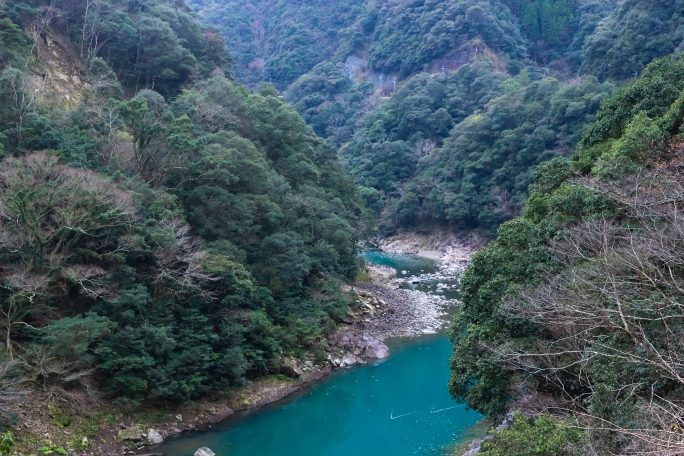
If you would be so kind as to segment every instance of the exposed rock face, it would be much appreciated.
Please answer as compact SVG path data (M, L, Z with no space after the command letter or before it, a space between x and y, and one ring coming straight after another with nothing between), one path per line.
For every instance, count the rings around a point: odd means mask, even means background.
M476 456L480 454L484 441L483 439L479 439L474 441L470 444L470 445L468 449L462 456Z
M475 233L462 237L447 231L436 231L428 235L423 235L412 233L406 233L379 240L378 245L384 252L403 254L413 254L433 259L438 263L441 272L447 274L455 274L463 271L469 262L473 254L487 242Z
M282 374L293 379L297 379L301 377L303 373L303 369L300 361L294 358L284 358L280 370Z
M370 359L383 359L389 356L389 350L387 346L382 342L370 336L364 336L366 343L363 354L364 357Z
M225 420L229 417L234 414L234 410L227 406L222 405L217 407L213 407L209 410L211 414L207 419L207 423L214 424L219 423Z
M329 338L330 347L329 360L334 366L345 367L361 364L370 359L376 360L386 358L389 354L389 348L380 340L368 334L361 332L354 328L344 328L339 330Z
M462 456L476 456L480 455L482 450L483 444L487 441L492 439L491 431L494 429L490 429L489 433L485 438L481 439L474 440L470 445L468 449ZM514 417L514 412L509 412L505 417L501 423L496 427L496 430L503 430L508 428L512 425Z
M197 450L194 454L194 456L216 456L216 452L215 454L211 449L204 447L202 447Z
M162 436L160 432L154 429L150 429L147 434L147 439L148 443L152 445L156 445L160 444L164 441L164 437Z
M30 74L30 85L37 98L45 103L54 105L67 110L75 108L83 99L84 95L91 86L86 77L86 69L78 53L66 40L48 30L39 31L38 26L31 26L27 32L35 44L34 52L38 54L41 65L36 67Z
M281 360L280 373L292 379L300 379L306 377L310 373L317 370L318 368L311 357L300 359L292 357L288 357Z

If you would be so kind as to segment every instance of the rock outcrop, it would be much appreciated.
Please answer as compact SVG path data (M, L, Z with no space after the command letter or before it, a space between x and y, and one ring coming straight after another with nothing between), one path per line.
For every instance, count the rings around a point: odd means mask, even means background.
M347 367L360 364L364 364L367 360L377 360L386 358L389 354L389 348L380 340L353 327L340 329L329 338L329 351L328 360L333 366L340 367Z
M202 447L197 450L194 454L194 456L216 456L216 453L215 453L210 449L206 447Z
M162 436L160 432L154 429L150 429L147 433L147 442L151 445L156 445L160 444L164 441L164 437Z

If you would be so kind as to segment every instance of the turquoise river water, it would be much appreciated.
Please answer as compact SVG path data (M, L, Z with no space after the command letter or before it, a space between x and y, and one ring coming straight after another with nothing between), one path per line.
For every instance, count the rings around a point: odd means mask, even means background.
M392 341L392 355L382 363L339 371L296 395L269 407L239 415L207 432L191 434L168 442L156 450L168 456L191 456L198 447L209 447L219 456L372 456L445 455L456 444L477 432L480 415L453 401L447 390L451 344L443 334L405 341ZM364 255L367 260L393 267L407 275L433 272L434 268L425 260L414 257L396 257L373 253Z

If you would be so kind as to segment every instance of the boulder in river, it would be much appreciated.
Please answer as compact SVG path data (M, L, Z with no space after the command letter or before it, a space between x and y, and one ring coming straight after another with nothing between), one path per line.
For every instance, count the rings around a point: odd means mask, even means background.
M332 336L330 340L331 346L337 350L337 358L342 358L342 367L357 364L362 364L364 359L381 359L386 358L389 354L389 349L382 341L370 335L357 331L347 329L339 331ZM333 364L340 365L338 363Z
M215 453L210 449L206 447L202 447L197 450L194 454L194 456L216 456L216 453Z
M353 354L347 354L342 358L340 362L339 367L349 367L357 365L362 364L364 363L362 359L357 356Z
M383 359L389 356L390 351L386 344L375 338L370 336L364 336L365 345L363 355L365 358L374 359Z

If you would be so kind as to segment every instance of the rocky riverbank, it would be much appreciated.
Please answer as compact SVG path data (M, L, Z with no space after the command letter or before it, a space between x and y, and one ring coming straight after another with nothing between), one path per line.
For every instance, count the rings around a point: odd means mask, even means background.
M359 330L364 332L383 341L392 338L402 338L415 337L427 334L434 334L444 327L446 311L451 304L449 300L439 296L429 295L420 291L398 288L396 284L372 283L370 284L357 284L357 291L361 299L378 299L385 304L377 308L376 318L366 319L357 323Z
M403 233L389 237L376 240L373 245L385 252L399 254L410 254L432 259L436 262L440 273L453 275L462 271L467 265L475 252L481 248L486 242L485 238L475 233L457 235L448 231L436 230L428 234L412 233Z
M161 433L167 438L187 430L195 430L227 418L235 412L258 408L282 399L323 378L333 370L376 361L389 356L389 349L385 343L390 338L408 338L439 332L446 324L445 316L449 307L455 305L453 301L433 293L427 293L405 287L406 280L427 281L453 280L467 265L473 253L479 245L475 239L463 240L452 235L424 236L407 234L380 241L379 245L382 250L392 253L424 256L435 261L437 268L435 272L407 278L398 277L393 268L372 265L368 266L371 283L354 283L348 291L355 294L358 300L356 308L349 315L348 323L340 327L327 340L327 360L322 364L315 365L311 360L285 359L281 372L289 378L273 378L257 381L223 401L223 406L210 406L218 409L214 414L200 414L192 418L189 426L172 426L161 429ZM208 403L199 408L206 411Z
M445 318L448 309L457 303L440 295L450 288L457 287L456 279L467 266L474 252L481 246L483 241L473 235L463 238L447 232L438 232L434 234L424 235L412 233L401 234L375 242L374 247L385 253L420 256L434 261L436 267L434 272L399 277L396 270L387 266L367 265L370 283L355 283L353 289L361 303L361 315L353 315L355 323L340 330L345 334L356 334L351 339L360 341L355 350L364 346L364 341L385 341L392 338L407 338L436 333L443 329L447 322ZM418 285L422 283L436 284L434 293L411 289L411 285ZM343 361L342 365L350 365ZM333 336L333 341L339 339Z
M326 340L326 361L316 363L313 359L283 359L281 374L257 380L240 389L187 404L176 410L148 410L125 416L113 405L104 405L93 412L93 417L75 418L78 425L82 422L98 430L89 437L88 448L73 454L92 455L155 454L154 445L182 433L209 428L239 412L259 408L278 401L322 379L335 369L376 361L389 356L389 349L385 343L388 339L414 337L440 331L445 324L445 312L455 303L436 293L427 293L406 287L407 282L452 280L467 264L476 244L445 235L441 236L402 235L379 241L379 245L385 252L420 255L433 259L438 266L436 271L412 277L398 277L394 269L378 266L369 266L370 283L357 283L350 286L348 291L357 295L357 305L348 317L348 323L342 326ZM23 423L35 429L31 434L44 436L44 440L60 442L72 439L73 423L68 429L55 426L52 419L43 412L46 407L37 403L18 411Z

